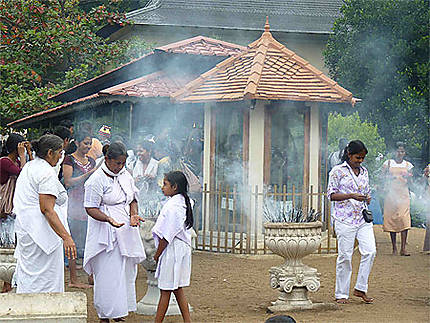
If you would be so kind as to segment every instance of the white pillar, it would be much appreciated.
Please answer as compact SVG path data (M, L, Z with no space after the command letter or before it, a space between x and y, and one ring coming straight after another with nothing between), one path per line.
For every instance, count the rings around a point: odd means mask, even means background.
M250 110L249 141L249 171L248 175L251 192L255 192L255 186L257 185L260 193L262 192L264 183L263 181L264 177L264 143L265 107L266 101L257 100L255 106ZM258 206L256 210L254 195L252 195L251 202L251 208L249 213L251 217L251 231L253 236L255 232L255 225L257 225L257 239L260 240L262 232L262 217L263 219L262 195L258 199Z
M318 103L311 103L307 104L310 108L310 129L309 158L310 162L309 169L310 172L309 177L309 189L312 185L314 193L318 191L320 175L319 171L320 167L319 168L320 159L319 161L320 143L320 113ZM313 207L316 208L318 199L315 196L313 199Z
M203 155L204 153L203 162L203 184L207 183L209 189L210 181L210 168L211 158L210 154L211 132L211 114L212 110L211 106L207 103L205 103L204 108L204 150Z

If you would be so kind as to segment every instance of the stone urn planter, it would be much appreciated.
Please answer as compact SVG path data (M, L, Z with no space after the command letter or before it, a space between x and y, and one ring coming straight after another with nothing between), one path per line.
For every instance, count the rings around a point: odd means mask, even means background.
M14 255L14 253L15 249L11 248L0 248L0 280L6 282L11 283L12 279L16 266L16 260L13 255Z
M277 289L280 293L278 298L269 308L272 312L281 311L286 311L298 309L313 309L322 305L320 304L313 304L308 295L308 291L315 292L319 289L320 285L319 274L316 269L303 264L302 258L316 251L321 242L321 231L322 223L318 221L306 223L287 223L283 222L267 223L264 224L265 232L265 243L272 252L284 258L286 262L279 266L270 268L270 284L272 288Z

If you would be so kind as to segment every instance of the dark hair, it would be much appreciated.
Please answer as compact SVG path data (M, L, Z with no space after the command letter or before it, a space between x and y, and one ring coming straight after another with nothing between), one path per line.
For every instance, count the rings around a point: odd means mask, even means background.
M114 143L104 145L102 150L103 154L106 158L112 159L116 159L121 156L125 156L128 157L127 151L125 146L123 143L119 142L112 142Z
M80 131L78 132L84 131L90 133L92 136L93 132L93 128L94 130L93 124L89 121L82 121L79 125L78 130Z
M289 316L283 315L278 315L271 317L264 322L267 323L295 323L296 321L292 317L288 315Z
M59 137L64 140L67 139L71 139L72 137L70 129L64 126L58 126L54 129L53 134Z
M15 133L13 133L9 135L5 143L2 148L1 155L2 156L7 156L7 155L16 151L19 143L25 141L24 137L19 134Z
M79 131L75 136L76 142L80 143L81 142L86 138L88 138L92 139L92 137L90 133L86 131Z
M71 120L67 119L64 119L59 123L61 127L62 126L69 128L74 126L73 122Z
M357 154L363 151L365 151L366 155L368 152L368 151L363 142L359 140L354 140L350 142L349 143L346 147L345 147L342 158L342 162L350 160L349 159L348 154Z
M188 182L186 177L183 172L179 171L173 171L165 174L165 178L172 186L176 184L178 192L184 196L186 205L186 217L185 224L187 229L191 228L193 225L193 216L192 207L190 201L190 199L187 193L188 191Z
M401 147L405 148L405 146L406 146L404 142L398 141L398 143L397 141L395 145L397 150L398 149Z
M41 158L45 158L49 150L55 151L59 149L63 146L63 141L60 137L56 135L46 134L39 138L38 140L32 141L31 145L36 154L36 156Z
M154 147L154 143L150 142L146 140L142 140L144 141L140 141L135 145L135 149L133 150L137 151L137 149L139 146L146 150L146 151L151 152L153 151Z

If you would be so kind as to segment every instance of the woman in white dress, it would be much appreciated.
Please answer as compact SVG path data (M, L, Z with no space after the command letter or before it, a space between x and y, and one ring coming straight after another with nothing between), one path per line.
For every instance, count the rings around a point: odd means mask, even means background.
M76 248L69 231L67 223L67 194L65 188L59 181L54 168L62 155L63 147L63 140L56 135L45 135L31 144L36 154L35 159L25 164L17 180L14 198L14 212L16 213L15 232L17 236L17 244L15 252L17 263L15 278L17 286L17 293L64 292L64 265L63 246L69 259L76 259Z
M138 227L140 219L138 215L137 192L132 176L124 167L127 156L126 148L122 143L117 142L103 146L103 152L105 156L105 161L102 165L85 183L85 190L84 205L89 216L84 258L84 270L94 277L94 305L101 322L107 322L111 319L122 322L128 313L136 310L135 282L137 274L137 265L146 258Z
M191 319L186 298L182 288L190 285L191 266L191 229L193 225L192 200L188 197L188 183L184 174L178 170L165 174L162 190L165 196L170 197L163 207L152 230L157 250L154 256L157 266L155 277L158 278L158 286L161 293L156 315L155 322L162 322L168 308L171 292L173 292L176 298L181 311L184 322L191 322Z

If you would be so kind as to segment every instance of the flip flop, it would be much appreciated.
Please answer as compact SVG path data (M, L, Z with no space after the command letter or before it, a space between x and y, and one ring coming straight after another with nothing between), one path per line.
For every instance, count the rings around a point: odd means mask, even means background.
M363 301L367 304L372 304L374 300L373 298L367 296L366 293L362 292L363 291L354 290L353 294L354 296L362 298Z

